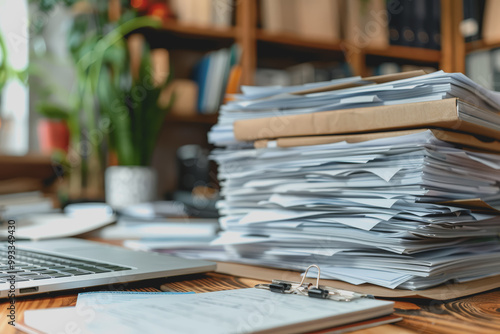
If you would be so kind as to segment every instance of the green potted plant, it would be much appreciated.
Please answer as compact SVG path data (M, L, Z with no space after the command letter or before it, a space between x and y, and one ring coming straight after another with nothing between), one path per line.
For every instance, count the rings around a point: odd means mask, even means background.
M157 50L150 51L145 44L141 46L139 62L139 66L134 70L130 47L131 34L142 28L158 28L161 24L160 20L147 17L141 17L133 10L124 6L111 19L108 2L64 0L65 5L72 6L74 16L68 39L68 46L75 65L76 77L76 89L72 95L76 98L71 106L70 128L71 136L68 160L71 177L80 175L78 181L84 184L85 194L79 197L98 198L99 189L104 189L104 167L110 164L109 156L115 156L119 166L132 170L149 170L153 150L166 113L169 109L171 102L160 108L158 101L161 92L168 82L168 76L164 76L161 81L156 80L155 65L159 60L155 55L162 52ZM154 198L138 197L119 204L111 197L107 196L114 206L127 205L131 201L149 200ZM122 186L130 185L131 192L140 187L134 186L134 180L122 181L117 182ZM42 6L43 0L39 5L40 10L47 11L53 9L53 3L46 1L46 5ZM115 182L110 181L109 190L116 189ZM108 174L112 176L117 169L113 166ZM153 176L152 186L144 187L150 190L156 183ZM129 190L119 190L121 194L129 193ZM89 196L89 188L96 195ZM144 177L139 183L144 183Z
M0 32L0 141L2 138L2 129L3 122L2 115L2 109L1 102L2 94L2 90L6 83L8 78L9 70L8 64L7 61L7 50L1 31Z
M7 53L7 49L1 32L0 33L0 92L1 92L7 80L9 75L10 69L8 66L7 57L8 57Z
M85 135L76 145L86 141L91 153L85 158L88 183L94 188L101 189L104 184L101 180L103 167L108 164L108 151L115 152L120 166L136 166L133 170L143 170L150 165L151 153L168 108L159 108L157 102L160 93L167 81L156 85L149 81L153 76L152 64L149 58L149 52L146 47L140 59L140 65L137 78L133 76L128 45L126 36L140 28L159 26L159 21L146 17L136 17L131 13L122 17L118 23L113 25L113 29L106 33L89 34L86 25L88 18L76 20L74 26L85 31L78 35L78 29L73 30L80 39L73 37L74 45L70 45L76 64L78 80L78 92L80 104L77 109L83 111L82 123L85 127ZM147 189L143 186L134 188L132 179L117 182L121 185L118 192L114 191L116 182L107 182L106 196L112 205L117 206L127 205L135 202L154 199L135 189ZM130 193L129 200L116 201L109 193L118 193L120 197ZM148 178L151 187L156 184L155 178ZM144 184L145 179L139 176L139 184ZM130 191L123 189L123 185L130 185ZM153 190L149 194L157 194ZM132 175L129 171L126 175Z
M168 53L162 49L150 51L147 45L139 35L129 36L127 50L132 50L139 59L138 66L134 69L134 62L127 62L127 66L119 69L112 62L106 63L106 58L100 73L97 88L97 94L103 119L108 121L110 125L108 136L110 149L115 152L117 165L108 167L105 174L105 187L106 201L114 207L121 207L135 203L145 202L155 200L157 195L157 178L156 173L151 166L152 155L165 117L173 102L173 97L166 105L160 106L159 101L162 92L169 82L171 77L168 72ZM115 56L123 50L110 50Z
M40 150L44 154L50 155L57 151L68 153L70 134L67 122L70 117L70 113L61 107L59 105L47 102L43 102L38 104L36 108L37 112L44 117L38 122L38 134Z
M122 207L134 203L156 200L156 173L151 167L151 160L154 148L165 117L173 102L173 98L164 106L159 105L160 96L170 79L168 72L168 55L166 50L150 50L141 35L133 34L138 28L159 26L159 20L143 17L135 17L133 13L128 16L124 14L114 29L102 35L98 34L93 36L83 32L79 35L84 39L72 50L77 63L77 70L80 81L81 108L84 112L88 133L94 152L101 153L103 145L116 156L117 166L109 166L105 175L105 192L107 202L115 207ZM85 22L76 21L75 25L85 29ZM93 102L97 101L98 113Z

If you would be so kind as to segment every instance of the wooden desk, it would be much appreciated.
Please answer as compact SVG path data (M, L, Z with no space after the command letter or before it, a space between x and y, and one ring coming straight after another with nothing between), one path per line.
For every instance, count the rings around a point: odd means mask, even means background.
M400 333L405 334L428 333L500 333L500 289L489 292L444 303L439 301L421 300L398 300L395 304L396 314L404 318L401 322L391 325L386 325L354 332L358 334L385 334ZM184 292L193 291L198 293L251 287L262 281L213 273L202 274L170 278L144 283L131 284L124 287L128 290L151 291L159 291L158 287L163 286L164 290ZM73 292L49 297L45 295L36 297L19 299L16 304L17 318L24 310L70 306L75 305L77 295ZM0 334L20 333L7 324L6 311L7 304L4 300L0 305Z

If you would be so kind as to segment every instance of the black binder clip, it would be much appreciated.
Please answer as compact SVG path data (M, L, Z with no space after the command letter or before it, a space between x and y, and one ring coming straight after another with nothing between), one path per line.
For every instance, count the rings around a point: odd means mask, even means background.
M273 284L269 284L269 289L273 292L285 293L285 291L289 291L291 289L292 285L289 283L271 283Z
M294 282L278 280L273 280L271 284L259 284L255 286L255 288L271 290L271 292L287 294L298 294L311 297L311 298L328 299L347 302L359 298L374 298L370 295L362 294L351 291L338 289L321 285L319 283L321 273L318 265L313 264L306 269L300 282ZM304 282L308 272L311 267L317 268L318 272L316 280L316 286L310 283Z
M307 293L309 297L325 299L329 297L329 291L325 289L320 288L319 284L320 276L320 270L319 266L315 265L310 265L306 270L303 275L300 285L302 285L310 268L314 267L317 268L318 272L317 278L316 285L315 287L310 287L307 289Z

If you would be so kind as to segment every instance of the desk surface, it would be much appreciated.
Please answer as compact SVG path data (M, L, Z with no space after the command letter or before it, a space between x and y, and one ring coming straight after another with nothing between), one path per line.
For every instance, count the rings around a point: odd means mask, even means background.
M354 332L358 334L382 334L401 333L405 334L428 333L500 333L500 289L489 292L448 302L424 300L397 300L395 304L396 314L403 317L404 321L391 325L386 325ZM157 291L161 285L165 291L181 291L208 292L215 291L250 287L262 281L214 273L192 275L171 278L149 282L145 285L131 285L126 288L137 291ZM43 296L20 299L16 302L17 318L23 310L70 306L75 305L77 296L75 292L48 297ZM4 300L0 305L0 333L6 334L13 333L20 333L7 324L6 311L7 305Z

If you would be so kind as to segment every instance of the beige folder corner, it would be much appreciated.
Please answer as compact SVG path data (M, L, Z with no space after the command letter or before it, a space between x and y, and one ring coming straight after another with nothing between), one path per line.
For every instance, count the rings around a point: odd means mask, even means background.
M279 147L292 147L331 144L340 142L355 143L384 138L388 138L401 136L415 134L427 131L431 131L437 139L463 147L472 150L486 151L500 153L500 142L496 140L481 138L469 134L444 130L425 128L417 129L393 131L373 132L360 134L334 135L306 136L277 138L274 140L264 139L254 141L254 148Z
M423 128L427 127L434 128L441 128L484 136L500 140L500 132L491 127L477 124L463 119L461 108L477 108L456 98L450 98L441 100L402 104L326 111L307 114L291 115L234 121L234 134L236 139L240 141L253 141L263 139L273 139L283 137L318 136L322 135L351 134Z

